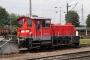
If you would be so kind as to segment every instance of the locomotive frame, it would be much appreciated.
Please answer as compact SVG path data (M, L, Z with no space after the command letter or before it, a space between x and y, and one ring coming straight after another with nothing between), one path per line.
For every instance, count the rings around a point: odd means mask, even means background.
M48 46L46 47L53 46L68 45L79 46L79 42L80 38L79 36L76 36L75 31L76 31L74 26L72 24L60 25L56 24L58 25L52 24L51 23L51 19L49 18L33 17L32 18L28 17L19 17L21 18L17 19L18 23L18 27L17 31L18 39L19 47L25 47L29 49L27 50L33 50L31 49L43 46Z

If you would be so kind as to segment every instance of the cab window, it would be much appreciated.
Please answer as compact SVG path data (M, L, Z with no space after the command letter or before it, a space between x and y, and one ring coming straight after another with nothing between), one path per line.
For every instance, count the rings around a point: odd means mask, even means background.
M32 27L32 20L30 19L27 20L27 25L28 27Z
M18 27L21 28L22 26L23 20L20 20L18 23Z
M42 20L42 27L50 27L50 20Z
M40 29L40 21L36 21L36 29Z

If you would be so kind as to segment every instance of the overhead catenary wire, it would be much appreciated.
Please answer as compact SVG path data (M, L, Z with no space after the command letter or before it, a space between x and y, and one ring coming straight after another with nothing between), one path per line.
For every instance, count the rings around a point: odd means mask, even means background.
M74 4L76 5L70 10L72 10L76 7L78 3Z

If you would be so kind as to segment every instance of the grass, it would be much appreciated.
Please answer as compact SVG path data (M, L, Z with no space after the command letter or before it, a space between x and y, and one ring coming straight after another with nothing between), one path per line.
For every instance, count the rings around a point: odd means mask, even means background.
M90 44L90 39L81 39L80 42L80 44Z

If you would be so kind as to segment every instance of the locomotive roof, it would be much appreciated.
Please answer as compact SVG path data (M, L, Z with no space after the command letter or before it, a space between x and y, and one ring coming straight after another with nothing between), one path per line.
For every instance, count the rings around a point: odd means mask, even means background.
M21 17L16 20L18 21L24 18L28 18L37 20L41 19L39 20L47 20L45 19L52 20L50 18L38 17Z
M31 19L47 19L52 20L50 18L40 17L31 17Z

